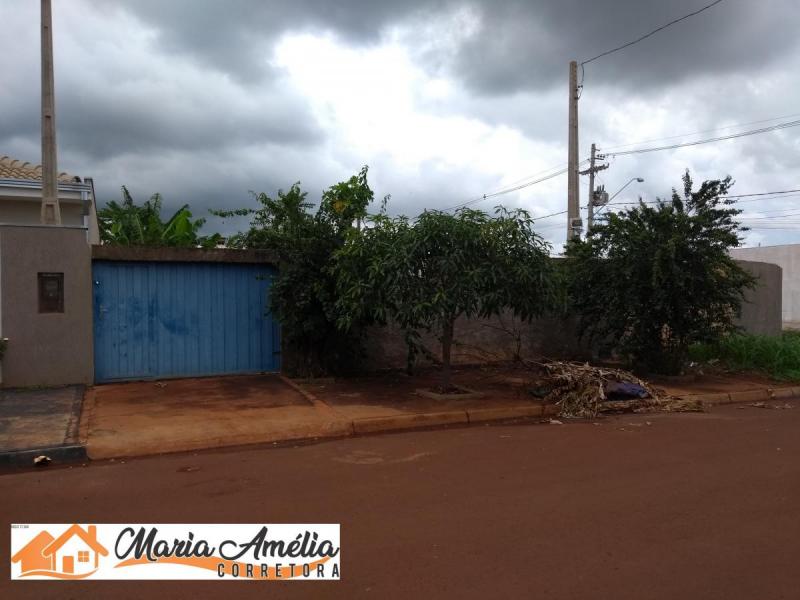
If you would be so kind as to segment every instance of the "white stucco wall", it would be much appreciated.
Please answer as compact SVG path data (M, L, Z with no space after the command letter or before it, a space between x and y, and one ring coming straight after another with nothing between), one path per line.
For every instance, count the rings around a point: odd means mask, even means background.
M731 255L737 259L770 263L780 266L783 271L782 284L782 311L784 326L800 328L800 244L789 244L791 245L768 246L748 248L739 248L731 250Z
M0 198L0 223L7 224L40 224L41 203L37 201L4 198ZM61 202L60 206L63 225L72 226L86 226L81 204Z

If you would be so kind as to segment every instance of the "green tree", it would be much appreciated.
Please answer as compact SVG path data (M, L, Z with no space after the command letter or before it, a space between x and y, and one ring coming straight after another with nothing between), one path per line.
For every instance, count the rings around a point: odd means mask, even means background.
M427 210L412 222L405 217L392 218L384 214L373 216L364 231L349 236L347 242L337 255L335 270L337 277L337 304L340 314L340 326L347 330L354 322L385 324L390 318L407 333L407 340L413 342L419 330L435 331L440 337L442 361L441 390L451 390L451 351L454 339L454 324L459 317L491 317L508 309L521 319L529 319L547 311L556 295L556 286L547 244L533 231L533 221L525 211L507 211L501 208L493 218L482 211L463 209L454 214Z
M289 369L304 375L345 372L354 368L359 357L361 332L356 323L347 333L337 328L336 299L336 284L332 269L334 255L343 245L347 236L366 215L366 208L375 196L367 183L367 166L349 180L337 184L325 191L317 209L297 182L286 192L279 190L275 198L263 193L256 196L260 208L234 211L216 211L217 216L252 215L250 229L229 239L231 247L267 249L275 252L279 262L279 272L271 288L270 309L282 325L283 338L290 355L300 358L299 364L287 364Z
M581 333L623 354L639 370L671 374L680 372L686 359L689 345L695 342L712 342L734 329L734 318L739 315L745 289L754 285L754 279L734 262L727 251L739 245L741 228L735 219L739 212L726 197L732 178L704 182L697 191L692 191L693 182L687 170L683 178L683 195L674 190L670 201L658 201L655 206L639 205L608 217L593 227L584 241L571 242L567 250L567 265L569 294L574 310L579 314Z
M161 219L162 197L157 192L141 206L135 204L127 188L123 185L122 190L123 199L121 204L113 200L97 212L101 241L105 244L130 246L135 245L158 246L213 247L223 240L218 233L205 237L198 235L206 219L194 219L187 203L183 205L165 222Z

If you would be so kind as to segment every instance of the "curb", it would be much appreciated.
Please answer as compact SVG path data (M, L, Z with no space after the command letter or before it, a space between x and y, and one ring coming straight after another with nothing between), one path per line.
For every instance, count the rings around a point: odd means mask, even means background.
M540 405L533 406L517 407L504 407L473 409L466 411L468 417L469 423L488 422L493 421L525 418L540 417L544 415L544 406Z
M78 444L69 445L18 450L12 450L0 453L0 467L23 468L34 468L35 466L33 462L34 458L41 455L45 455L51 459L50 466L61 464L79 462L85 462L87 458L86 448L82 445Z
M741 403L761 402L775 400L780 400L794 398L800 398L800 387L787 387L783 388L763 388L738 392L684 395L680 397L686 399L697 400L707 406L723 405Z
M358 419L352 420L352 429L354 434L366 434L450 425L464 425L534 418L556 415L559 411L556 405L532 405L516 407L495 407L433 413L418 413Z
M354 434L373 433L411 429L424 427L457 424L469 424L469 419L466 411L449 411L445 412L405 414L386 417L377 417L352 420L352 426Z

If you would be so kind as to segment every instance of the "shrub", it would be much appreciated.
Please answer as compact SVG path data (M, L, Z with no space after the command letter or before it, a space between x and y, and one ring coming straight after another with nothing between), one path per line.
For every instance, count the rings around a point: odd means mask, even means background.
M692 181L687 171L682 196L673 190L671 201L658 201L655 206L639 205L608 217L589 231L585 241L572 241L567 248L569 292L573 308L580 317L580 332L624 355L639 370L667 373L679 373L686 360L689 346L696 342L711 343L734 331L734 319L740 312L744 290L754 285L754 279L734 262L727 250L740 244L740 227L734 218L739 213L725 197L731 184L731 178L704 182L697 191L692 191Z
M455 321L460 317L487 317L499 314L504 309L511 309L516 316L526 319L539 315L551 306L555 295L555 286L548 245L533 231L533 221L525 211L507 211L499 208L495 218L477 210L463 209L453 214L428 210L412 221L404 217L391 218L383 214L373 217L364 231L352 234L337 255L336 268L340 325L347 331L354 323L365 322L386 323L390 318L403 329L412 349L419 330L435 331L440 337L442 362L441 390L450 390L450 363Z
M260 208L214 212L219 216L252 214L250 229L229 239L230 247L267 249L276 253L279 261L279 272L271 288L270 309L281 324L285 350L291 356L299 361L288 364L289 370L301 375L338 374L355 370L361 351L361 326L357 323L345 332L337 327L336 300L336 281L332 273L333 257L350 231L357 231L356 223L365 216L366 207L374 198L367 181L367 166L359 174L328 189L324 194L316 212L297 182L286 192L279 190L275 198L263 193L256 196Z

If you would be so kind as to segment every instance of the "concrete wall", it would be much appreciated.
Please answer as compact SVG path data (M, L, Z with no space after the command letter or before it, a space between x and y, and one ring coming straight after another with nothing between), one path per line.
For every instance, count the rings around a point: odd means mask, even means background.
M575 319L538 319L530 323L522 322L508 314L490 319L458 319L454 329L454 340L451 356L453 364L476 364L488 362L512 360L517 353L526 358L546 357L551 358L567 358L590 360L591 350L588 345L578 339ZM394 325L381 328L376 327L368 331L365 342L365 362L363 367L367 370L405 368L407 364L407 347L401 330ZM416 365L432 364L432 356L438 361L441 354L440 343L434 333L423 333L421 340L424 350L416 359Z
M730 254L736 259L776 264L783 270L782 285L782 319L786 327L800 328L800 244L733 249Z
M0 223L7 224L23 224L34 225L40 222L41 203L23 199L11 199L1 198L0 203ZM83 227L85 219L81 204L61 202L60 206L63 225Z
M249 249L245 250L218 248L205 249L197 248L163 247L97 245L92 247L92 258L96 260L123 261L172 262L238 263L243 264L268 264L278 267L278 262L274 253L264 250Z
M783 329L782 314L782 297L783 275L781 267L775 264L741 260L736 260L738 264L757 278L756 289L746 291L741 317L736 323L746 332L752 334L776 336L780 335Z
M461 319L456 323L452 355L453 363L471 364L512 359L518 347L520 356L529 358L546 357L591 360L592 350L586 342L578 340L576 319L538 319L530 323L523 323L508 315L491 319ZM781 335L781 269L777 265L747 261L737 261L740 265L758 278L757 288L746 293L741 318L736 322L746 333L766 335ZM407 360L407 349L401 330L393 326L382 328L372 328L366 336L366 369L405 368ZM425 334L422 338L423 346L438 360L440 353L440 345L434 334ZM432 362L429 356L418 355L417 364L428 364Z
M9 387L79 383L91 383L93 379L93 349L91 249L87 242L85 228L2 225L0 229L0 335L9 339L8 346L2 362L2 386ZM64 274L64 313L38 313L38 272L60 272Z

